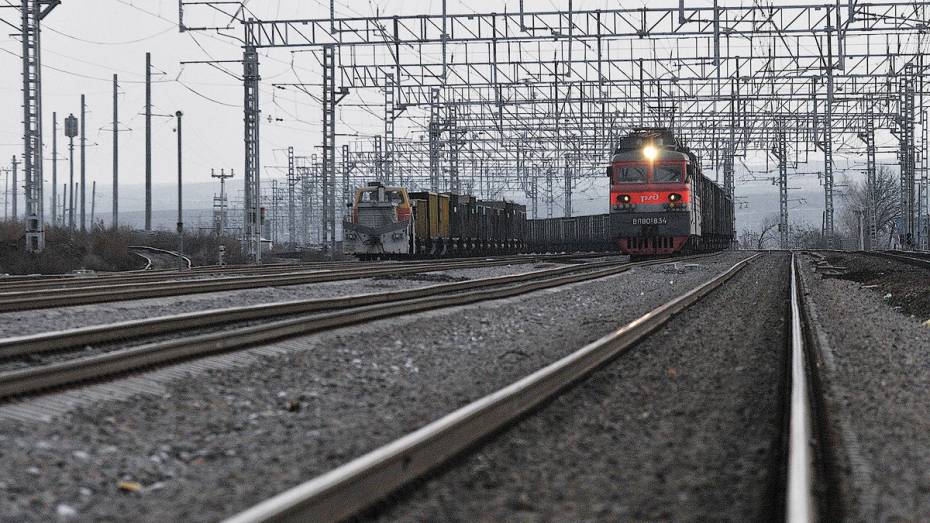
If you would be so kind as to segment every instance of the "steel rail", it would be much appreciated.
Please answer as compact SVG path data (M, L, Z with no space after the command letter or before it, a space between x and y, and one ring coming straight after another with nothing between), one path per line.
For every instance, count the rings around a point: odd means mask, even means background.
M539 290L596 279L621 273L635 267L669 263L668 259L652 261L619 263L612 267L590 270L579 274L557 275L550 278L499 288L438 295L378 304L364 305L322 314L313 314L219 332L157 342L68 361L8 372L0 374L0 399L24 395L42 390L99 378L182 359L204 356L218 352L244 348L281 339L387 318L486 301L506 298Z
M380 268L357 268L340 271L321 271L218 278L208 280L153 282L134 284L120 284L80 287L63 290L53 289L0 293L0 312L4 312L99 303L224 291L318 283L383 276L413 274L443 270L475 268L514 265L514 260L475 261L409 265ZM524 263L533 263L532 259Z
M179 331L187 329L237 322L267 319L289 315L397 301L471 289L515 283L576 272L590 271L620 264L615 261L554 268L509 275L427 286L413 289L355 295L332 298L320 298L192 312L56 331L0 339L0 359L41 353Z
M815 512L813 488L814 482L814 453L811 447L813 428L810 392L807 376L807 360L801 311L802 306L796 255L792 253L791 262L791 283L790 288L791 314L790 387L788 403L789 409L788 418L789 422L788 437L785 507L785 520L790 523L807 523L815 520Z
M226 520L227 523L248 523L272 521L339 521L358 513L405 485L421 477L529 412L621 354L731 278L762 253L743 260L696 288L646 314L596 341L508 386L469 404L413 432L318 477L284 492Z
M146 266L141 269L134 270L129 272L133 272L133 273L150 271L152 270L153 260L144 254L140 252L134 251L129 251L130 253L142 258L146 261Z
M192 268L192 262L190 258L182 254L177 252L153 247L145 246L140 246L127 246L127 249L145 250L160 254L170 255L176 258L180 258L184 261L186 265L188 270Z

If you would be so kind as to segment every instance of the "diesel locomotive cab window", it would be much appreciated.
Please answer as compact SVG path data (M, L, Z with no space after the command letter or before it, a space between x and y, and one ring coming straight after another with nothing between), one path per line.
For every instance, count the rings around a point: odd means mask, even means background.
M395 205L399 205L403 204L403 195L398 191L385 191L385 201L389 202ZM373 202L378 201L378 190L363 191L360 196L360 202Z
M628 183L645 182L647 175L647 167L621 167L617 169L618 173L617 179L619 183Z
M654 168L654 182L659 183L677 182L681 181L682 170L680 166L674 165L656 165Z
M399 205L403 203L403 198L402 194L398 191L391 191L386 193L387 200L394 205Z

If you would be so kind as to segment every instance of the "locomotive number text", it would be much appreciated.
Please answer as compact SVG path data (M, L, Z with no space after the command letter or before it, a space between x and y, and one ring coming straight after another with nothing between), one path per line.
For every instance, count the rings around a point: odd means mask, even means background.
M632 225L667 225L668 222L666 217L646 217L642 218L632 218Z

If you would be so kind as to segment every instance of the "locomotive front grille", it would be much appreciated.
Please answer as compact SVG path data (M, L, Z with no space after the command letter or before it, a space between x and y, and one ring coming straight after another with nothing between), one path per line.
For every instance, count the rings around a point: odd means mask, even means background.
M391 207L360 207L358 210L359 224L367 227L376 228L386 224L396 222L396 214L392 205Z
M630 237L626 238L627 246L632 249L670 249L674 248L674 240L672 237L654 236L649 237Z

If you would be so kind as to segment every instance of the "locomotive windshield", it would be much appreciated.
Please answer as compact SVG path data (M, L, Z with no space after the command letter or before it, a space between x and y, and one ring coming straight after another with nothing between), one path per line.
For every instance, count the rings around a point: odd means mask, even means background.
M617 183L638 183L646 182L647 176L647 168L644 166L629 166L616 169L617 175Z
M653 178L655 183L663 183L680 182L682 177L682 170L680 165L674 164L676 165L657 165L654 167Z
M384 201L389 202L396 206L404 204L404 198L402 192L398 190L384 190ZM378 194L379 193L378 189L372 189L368 190L359 191L358 202L375 202L379 201Z

